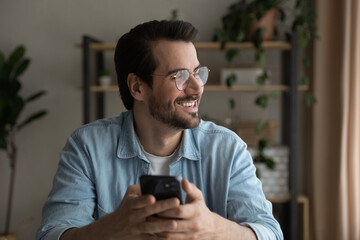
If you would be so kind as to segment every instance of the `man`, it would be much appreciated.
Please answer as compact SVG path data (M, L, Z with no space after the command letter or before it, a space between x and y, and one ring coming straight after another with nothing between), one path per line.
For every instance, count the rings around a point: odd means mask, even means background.
M129 110L116 117L100 120L82 127L72 134L62 152L58 170L54 179L53 188L43 210L43 223L37 234L37 239L218 239L284 239L279 225L272 215L271 204L265 199L260 182L255 175L255 169L245 143L233 132L210 122L200 121L198 114L198 109L203 90L208 77L209 69L200 64L193 44L197 31L191 24L180 21L152 21L137 26L119 39L115 53L115 63L121 97L125 106ZM153 195L142 195L139 186L139 177L145 174L157 174L179 176L183 177L182 186L186 195L185 204L181 205L177 198L156 201Z

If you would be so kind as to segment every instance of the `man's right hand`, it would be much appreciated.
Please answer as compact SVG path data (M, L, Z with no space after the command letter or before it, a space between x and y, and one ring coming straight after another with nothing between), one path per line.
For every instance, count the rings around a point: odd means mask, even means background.
M158 239L155 234L162 232L170 231L176 228L176 221L169 219L164 219L154 222L146 221L147 218L155 214L174 208L178 207L180 203L178 199L174 198L158 201L156 201L154 196L150 195L141 195L140 187L138 184L129 186L120 205L117 210L88 225L81 228L74 228L70 229L63 234L60 240L83 239Z

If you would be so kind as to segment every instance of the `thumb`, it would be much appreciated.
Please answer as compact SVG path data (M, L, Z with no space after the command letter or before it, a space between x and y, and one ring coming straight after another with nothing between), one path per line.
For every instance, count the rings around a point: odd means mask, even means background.
M135 185L130 185L127 190L125 194L125 196L129 196L136 197L141 195L141 191L140 186L139 184L133 184Z
M197 200L203 200L203 195L200 189L199 189L192 183L185 179L183 179L182 182L182 187L183 189L186 193L186 203L191 202Z

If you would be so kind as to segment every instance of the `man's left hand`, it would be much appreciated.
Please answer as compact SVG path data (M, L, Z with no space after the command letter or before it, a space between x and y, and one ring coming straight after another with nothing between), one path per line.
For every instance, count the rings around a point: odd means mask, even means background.
M222 239L225 232L225 225L222 223L225 219L214 213L209 210L204 201L202 193L195 185L184 179L182 182L182 186L187 195L186 200L186 204L180 206L176 208L159 213L158 216L165 218L178 219L176 220L177 226L173 231L159 234L157 236L167 239ZM152 218L148 221L156 221L161 219Z

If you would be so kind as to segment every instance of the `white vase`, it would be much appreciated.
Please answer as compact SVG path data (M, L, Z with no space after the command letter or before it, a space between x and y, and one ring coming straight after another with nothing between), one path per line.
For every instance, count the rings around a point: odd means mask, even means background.
M102 76L99 78L99 82L100 86L110 86L112 81L111 76Z

